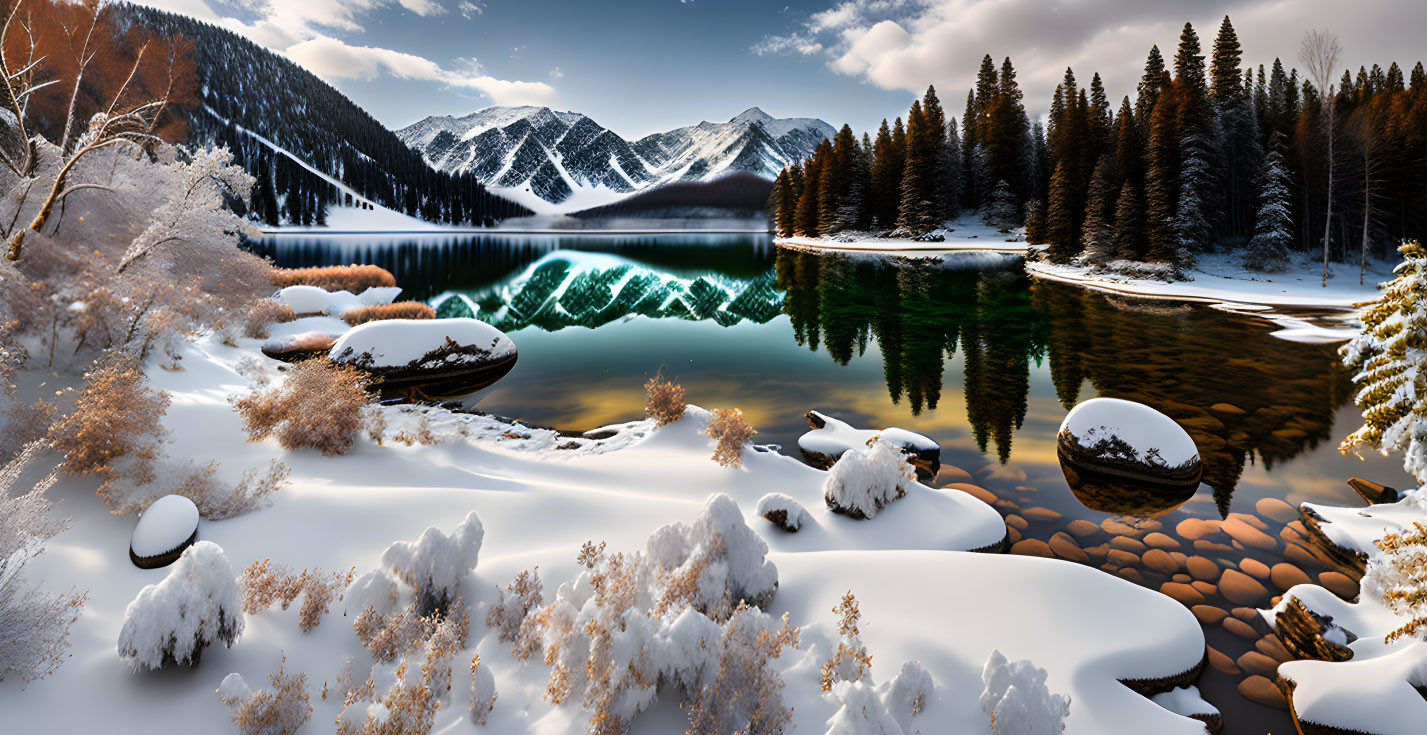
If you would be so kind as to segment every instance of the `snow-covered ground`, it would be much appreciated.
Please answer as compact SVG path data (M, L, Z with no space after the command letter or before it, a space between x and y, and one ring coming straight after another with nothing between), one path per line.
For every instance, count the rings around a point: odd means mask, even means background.
M879 237L871 232L848 231L821 237L794 236L778 238L776 243L804 248L846 252L895 252L928 257L943 253L962 251L990 251L1010 253L1021 253L1042 247L1026 244L1020 230L1009 234L1003 233L974 217L961 217L929 233L929 237L942 237L943 241L933 242L901 237Z
M477 567L461 584L460 593L471 607L469 643L456 659L449 703L437 712L433 732L470 732L470 649L493 674L499 697L484 730L502 733L578 733L589 727L578 701L555 706L541 698L551 670L537 656L520 661L485 623L487 611L518 571L538 566L550 601L558 585L577 575L576 555L584 541L607 542L611 551L643 550L649 534L669 522L692 522L712 494L725 493L738 505L748 526L767 542L779 582L770 610L802 628L801 644L775 660L793 716L791 732L823 733L840 705L819 688L820 669L839 645L831 608L849 588L862 605L861 636L874 658L872 678L885 684L905 661L919 660L931 674L935 689L908 731L991 732L979 702L981 668L993 650L1046 669L1049 691L1070 696L1068 733L1202 733L1203 727L1129 690L1119 680L1168 678L1197 667L1205 654L1201 629L1189 611L1169 598L1094 569L1062 561L959 551L999 544L1006 531L999 514L969 494L916 485L868 521L832 514L822 500L825 473L783 455L746 449L742 468L721 467L710 460L713 443L702 431L711 414L695 407L664 428L645 420L619 425L608 439L579 439L444 410L388 406L385 444L361 438L348 456L326 458L311 450L283 451L274 440L248 442L229 400L283 374L257 353L258 340L242 339L232 348L207 335L186 347L179 372L148 366L153 385L171 393L166 451L172 461L220 459L219 479L234 481L245 469L280 460L292 467L291 485L275 494L270 507L222 522L201 521L197 537L220 545L235 569L264 558L296 568L365 572L378 567L389 543L418 538L429 525L448 533L474 510L485 529ZM209 648L198 666L134 673L115 651L126 608L144 586L163 580L169 569L138 570L126 556L135 518L110 515L88 478L70 478L49 494L72 524L28 570L50 590L85 589L90 595L71 637L73 657L54 675L22 689L7 682L0 690L4 731L152 733L174 722L193 732L231 732L227 709L214 692L233 671L257 687L286 655L286 672L307 672L314 713L306 729L325 732L341 707L338 678L349 658L358 683L372 665L339 601L314 631L301 632L297 607L246 615L244 634L231 649ZM801 531L790 535L753 513L759 498L776 489L809 511ZM657 703L633 722L636 733L676 733L688 727L676 694L667 687ZM409 445L392 437L421 427L438 443Z

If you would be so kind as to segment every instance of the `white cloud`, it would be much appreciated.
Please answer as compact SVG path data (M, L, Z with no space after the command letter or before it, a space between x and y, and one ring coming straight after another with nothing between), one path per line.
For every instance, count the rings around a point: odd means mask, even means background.
M563 72L557 67L553 68L549 73L550 78L555 79L559 79L565 76Z
M400 5L410 11L422 17L444 14L446 10L443 6L432 0L399 0Z
M1117 0L844 0L809 16L788 34L768 37L752 48L758 54L822 55L835 73L861 78L877 87L921 92L929 84L937 85L944 101L961 99L972 84L982 56L989 53L998 62L1011 56L1031 112L1043 112L1067 65L1074 68L1082 85L1098 70L1114 100L1133 92L1149 48L1157 43L1170 61L1184 22L1193 22L1207 55L1223 15L1230 14L1244 49L1246 64L1271 63L1276 55L1292 66L1299 38L1310 27L1329 25L1342 36L1350 65L1397 62L1409 70L1423 52L1415 31L1427 23L1427 2L1359 2L1352 13L1343 13L1336 0Z
M475 18L477 16L482 15L486 6L485 3L477 3L470 0L462 0L458 6L458 8L463 16L468 20Z
M295 61L322 77L368 80L387 75L401 79L435 82L485 93L497 105L547 105L553 101L555 89L546 83L501 80L486 74L475 60L462 60L462 69L448 70L423 57L383 48L349 45L339 39L321 36L294 45L286 50L286 54Z

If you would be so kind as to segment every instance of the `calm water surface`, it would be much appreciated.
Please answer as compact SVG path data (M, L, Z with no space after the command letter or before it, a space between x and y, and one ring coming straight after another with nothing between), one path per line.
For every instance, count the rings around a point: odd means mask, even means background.
M944 468L932 485L968 479L1000 496L998 507L1030 538L1048 539L1073 520L1122 520L1140 529L1123 540L1114 532L1080 538L1082 545L1130 549L1147 530L1171 532L1180 519L1254 513L1262 498L1362 505L1343 480L1354 474L1403 488L1409 481L1395 460L1343 458L1336 446L1360 421L1334 347L1276 340L1265 322L1196 305L1126 299L1028 279L1018 264L907 263L779 249L764 235L474 235L431 237L374 235L332 237L271 236L253 246L283 267L370 262L394 272L407 297L433 303L441 316L475 316L503 328L521 349L518 367L482 397L477 408L541 425L583 430L642 416L643 381L660 369L687 387L691 401L709 407L739 407L760 432L755 441L779 444L796 457L796 437L808 429L801 415L812 408L864 427L899 426L929 435L942 443ZM1193 436L1205 462L1204 482L1190 499L1168 498L1145 514L1126 515L1119 496L1068 486L1055 452L1055 434L1069 406L1097 395L1145 402L1178 420ZM1292 733L1287 715L1241 698L1235 688L1242 678L1206 667L1199 687L1225 713L1225 733ZM1271 565L1284 559L1284 542L1272 550L1234 548L1203 553L1227 568L1251 557ZM1205 630L1210 645L1236 660L1256 643L1211 624ZM1135 581L1156 589L1171 576L1136 566ZM1275 540L1284 523L1262 518ZM1102 554L1090 562L1115 570ZM1234 606L1211 595L1207 605Z

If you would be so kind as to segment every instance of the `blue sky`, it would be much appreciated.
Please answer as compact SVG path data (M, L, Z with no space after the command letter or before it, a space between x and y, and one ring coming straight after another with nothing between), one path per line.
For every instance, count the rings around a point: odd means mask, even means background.
M1416 0L1359 0L1348 14L1337 0L934 0L408 0L147 0L149 4L225 25L315 71L393 129L434 114L461 114L492 104L541 104L582 112L628 138L705 120L724 120L756 104L775 116L818 116L836 125L850 123L860 132L904 111L915 94L934 82L952 113L958 115L982 54L1013 57L1032 113L1042 112L1067 64L1074 67L1083 84L1099 70L1114 100L1131 92L1151 43L1171 55L1182 24L1193 21L1207 50L1224 14L1231 14L1250 63L1270 62L1277 55L1291 66L1303 31L1328 26L1342 37L1347 64L1399 61L1407 69L1424 54L1418 31L1427 24L1427 4Z

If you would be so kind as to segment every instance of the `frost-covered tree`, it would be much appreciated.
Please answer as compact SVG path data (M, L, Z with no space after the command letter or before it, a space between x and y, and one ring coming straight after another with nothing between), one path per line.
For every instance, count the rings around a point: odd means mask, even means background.
M1427 370L1427 265L1427 251L1416 241L1399 247L1404 260L1395 270L1396 277L1383 286L1382 299L1363 312L1363 332L1340 349L1345 364L1359 371L1354 379L1357 390L1354 400L1363 413L1364 424L1344 440L1340 448L1344 452L1358 452L1369 446L1385 455L1400 451L1404 458L1404 469L1422 483L1427 484Z
M428 527L416 542L398 541L389 546L382 556L382 565L415 590L419 602L418 607L422 614L446 610L449 604L459 596L460 583L477 564L485 529L473 510L449 535L434 527Z
M1425 638L1427 631L1427 527L1418 521L1412 531L1388 534L1375 542L1379 552L1370 556L1362 583L1362 593L1381 599L1388 608L1407 620L1385 637L1387 643L1403 636Z
M824 499L830 510L860 519L869 519L875 516L883 507L906 494L906 486L915 480L913 467L905 461L902 448L878 436L867 448L854 447L845 452L829 472L824 483Z
M1245 253L1245 265L1255 270L1267 272L1281 272L1289 266L1291 255L1289 250L1293 240L1293 224L1291 214L1291 197L1288 172L1280 150L1275 147L1264 159L1258 175L1259 196L1254 231Z
M118 655L138 667L153 670L175 664L197 665L204 647L218 643L230 646L239 638L244 628L240 593L235 572L220 547L210 541L200 541L185 550L164 579L143 588L127 608L117 643Z
M1046 684L1047 672L1034 666L1030 661L1009 662L997 649L988 658L982 673L984 689L979 699L982 709L991 719L992 731L997 735L1057 735L1064 731L1064 719L1069 713L1070 700L1067 696L1051 693Z
M53 471L33 483L28 491L18 492L26 470L43 448L37 441L27 446L0 470L0 680L17 680L23 684L52 674L65 659L70 627L77 618L85 601L84 594L53 595L31 585L25 574L25 567L46 550L44 543L66 528L67 523L50 518L51 504L43 495L57 480Z
M982 212L983 220L987 225L993 227L1003 233L1008 233L1020 224L1015 194L1007 182L1003 180L997 182L990 195L989 199Z
M176 241L219 238L226 240L249 229L228 209L224 200L225 195L234 196L244 201L248 200L254 181L241 167L233 165L233 156L227 147L198 149L191 154L188 160L171 163L178 173L177 182L180 186L152 216L150 224L130 245L119 265L120 272L161 244Z

